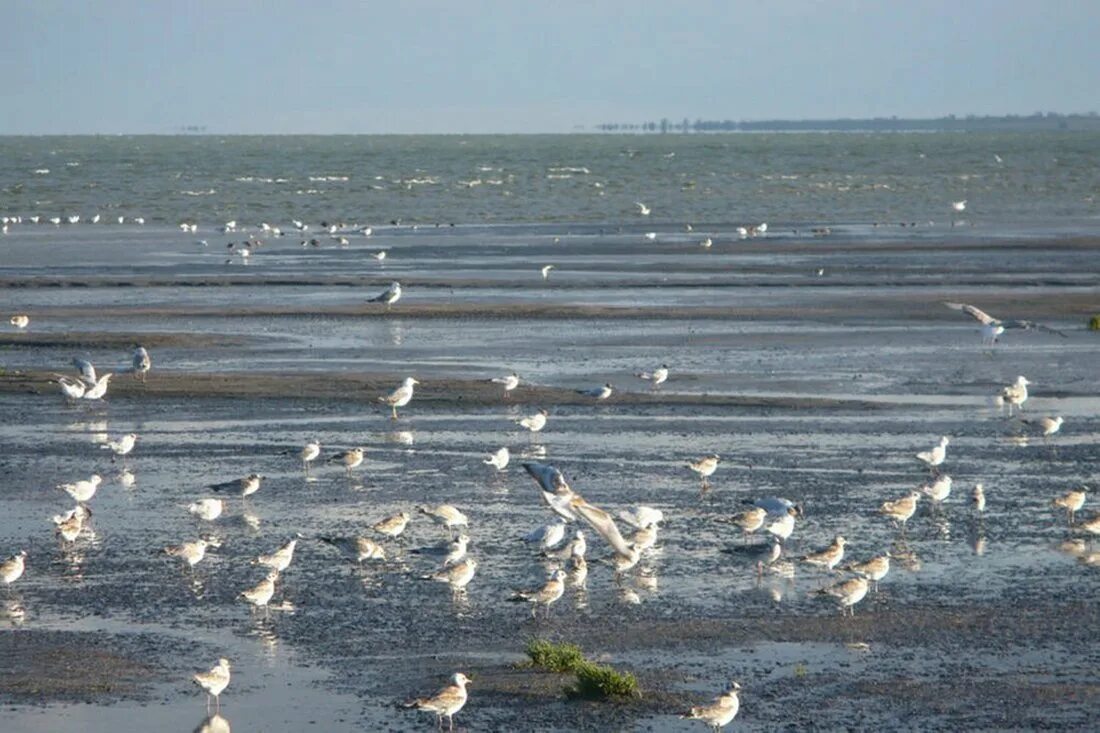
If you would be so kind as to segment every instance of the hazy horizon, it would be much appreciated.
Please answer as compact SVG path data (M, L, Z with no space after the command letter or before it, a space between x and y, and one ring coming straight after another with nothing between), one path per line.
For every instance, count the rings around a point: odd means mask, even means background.
M897 5L858 0L828 3L797 0L742 7L706 1L679 8L665 4L560 2L551 7L483 0L454 4L424 0L392 4L339 2L314 10L292 2L153 4L124 0L103 6L63 2L21 3L5 7L9 29L0 59L8 73L0 95L0 134L176 134L185 126L204 127L207 134L424 134L569 133L601 124L689 118L746 120L1028 115L1038 112L1087 113L1097 108L1092 82L1100 70L1100 49L1092 41L1100 27L1100 4L1064 1L1050 6L1021 0L959 4L930 0Z

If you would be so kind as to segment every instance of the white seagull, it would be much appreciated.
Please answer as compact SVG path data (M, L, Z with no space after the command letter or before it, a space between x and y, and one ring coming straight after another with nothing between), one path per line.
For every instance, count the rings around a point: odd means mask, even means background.
M520 378L518 374L514 373L501 377L495 377L491 379L491 382L495 384L499 384L503 386L505 399L509 396L509 393L517 388L520 382Z
M577 390L577 393L584 396L591 397L597 400L606 400L612 395L614 387L609 383L602 385L602 386L585 390Z
M369 298L367 302L383 302L388 308L398 301L402 295L402 289L399 282L393 281L389 287L379 295L373 298Z
M151 369L151 359L147 350L142 345L135 345L132 357L132 361L135 378L139 378L144 384L147 372Z
M113 375L111 372L103 375L95 382L94 386L87 388L82 397L89 400L98 400L103 398L106 394L110 380Z
M961 311L982 324L981 332L983 343L990 346L994 345L1001 334L1007 329L1032 330L1041 330L1057 334L1065 339L1069 337L1063 332L1032 321L1024 320L1004 320L996 318L976 307L965 303L944 302L944 305L954 310Z
M398 419L397 410L398 407L403 407L409 403L413 397L415 385L420 384L419 381L412 377L407 377L399 387L387 396L380 397L379 401L383 402L391 406L392 412L392 419Z
M642 216L649 216L651 213L651 208L645 204L641 202L635 202L635 206L639 207L639 214Z
M555 269L555 266L551 264L542 267L540 270L542 277L545 281L549 277L551 270Z
M645 371L635 374L639 378L651 382L651 386L655 388L668 380L669 372L667 364L662 364L661 366L651 371Z
M510 450L506 447L502 447L483 460L483 463L493 466L499 471L503 471L509 463L510 459Z
M532 433L540 432L546 425L549 412L545 409L541 409L536 413L522 418L516 421L517 424L525 428Z

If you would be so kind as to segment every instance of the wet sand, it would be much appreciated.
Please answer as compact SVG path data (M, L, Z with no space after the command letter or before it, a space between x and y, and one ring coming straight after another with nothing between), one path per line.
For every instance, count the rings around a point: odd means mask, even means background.
M745 686L736 729L919 730L1034 728L1089 730L1100 705L1099 571L1062 546L1072 535L1049 499L1098 475L1100 340L1083 326L1100 307L1097 240L888 242L782 239L731 246L708 275L707 253L676 244L641 268L603 269L630 249L620 239L565 239L573 265L528 288L516 286L552 248L541 229L484 235L469 277L451 274L443 252L379 274L352 252L282 253L229 273L169 234L149 235L125 267L168 270L118 274L124 260L51 273L49 241L28 272L0 267L4 308L32 313L29 331L0 336L0 470L5 476L0 552L29 551L28 571L0 607L0 729L11 730L199 729L204 718L202 695L187 679L224 653L236 666L221 712L238 730L431 730L431 717L396 708L399 701L433 690L458 668L474 676L470 702L455 721L462 730L697 730L675 714L716 694L732 678ZM550 461L593 503L615 510L643 502L666 512L659 549L621 580L599 561L607 547L591 538L588 589L570 589L545 620L506 600L512 590L540 584L548 566L517 538L549 519L519 462ZM806 566L758 580L739 534L721 522L750 498L773 494L799 499L808 513L789 543L791 557L822 547L842 531L854 560L892 549L896 567L849 619L813 593L831 578ZM411 550L441 540L439 529L417 518L383 564L352 567L318 537L359 532L391 512L444 500L471 515L472 549L482 566L465 597L420 579L435 563ZM590 656L637 673L645 695L638 701L598 704L565 699L565 678L524 668L522 649L535 636L579 643ZM957 483L942 509L922 505L903 534L875 511L929 478L912 454L951 434L948 470ZM48 520L70 502L54 485L94 472L106 478L94 500L94 534L61 548ZM1047 444L988 407L987 397L1019 373L1035 382L1027 414L1065 414L1064 431ZM297 533L305 535L267 615L249 611L236 594L260 578L249 560ZM1010 331L992 353L981 347L974 324L939 303L946 299L971 301L1000 316L1039 319L1068 334ZM67 404L50 379L78 355L119 373L105 402ZM254 471L267 477L255 497L230 499L227 516L201 529L183 508L210 485ZM329 455L353 445L367 446L367 462L350 477L329 463L305 477L291 452L316 437ZM156 550L210 529L224 544L190 574ZM425 383L397 422L376 399L412 372ZM389 312L361 301L395 277L417 285ZM684 462L712 451L724 458L705 495ZM133 455L112 463L101 438L134 430L143 437ZM130 344L148 345L155 365L144 385L127 373ZM547 430L531 437L512 422L540 406L551 412ZM631 374L667 361L674 376L657 391ZM487 379L514 369L528 380L507 399ZM990 506L980 522L967 507L969 490L981 480ZM733 283L751 263L740 258L764 258L768 282ZM515 454L506 472L494 472L481 459L502 444ZM405 232L392 243L427 252L442 242ZM575 392L606 381L618 390L603 404Z

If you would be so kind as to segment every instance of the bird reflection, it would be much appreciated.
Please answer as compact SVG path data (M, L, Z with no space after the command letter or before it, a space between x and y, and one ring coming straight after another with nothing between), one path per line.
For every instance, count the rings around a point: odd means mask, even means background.
M388 322L388 333L391 345L396 346L402 346L406 337L406 328L399 324L392 322Z
M276 632L273 622L269 616L262 617L254 615L252 617L250 634L256 637L260 642L263 648L264 654L269 662L274 661L280 641Z
M396 431L385 434L384 439L389 442L407 446L412 446L415 440L413 431L405 430L400 431Z
M0 619L13 627L18 627L23 625L26 615L26 611L21 598L11 598L6 600L0 610Z
M231 729L229 721L217 713L216 713L202 720L193 733L231 733Z
M905 540L897 540L892 545L890 550L891 558L904 568L912 572L916 572L922 569L922 562L917 554Z
M136 485L136 477L134 473L127 468L118 474L117 479L118 483L125 489L133 489Z
M534 444L529 446L520 453L523 458L544 458L547 454L547 449L545 445L539 444Z

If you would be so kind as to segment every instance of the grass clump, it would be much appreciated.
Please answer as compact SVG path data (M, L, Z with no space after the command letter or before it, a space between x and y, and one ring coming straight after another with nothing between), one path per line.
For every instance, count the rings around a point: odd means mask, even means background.
M575 685L566 691L572 697L594 700L614 698L640 697L637 679L632 673L618 671L607 665L601 665L585 660L575 671L577 680Z
M573 673L576 677L576 683L566 688L566 694L570 697L592 700L602 700L612 698L640 697L637 679L631 672L620 672L609 666L595 663L585 658L579 646L566 643L555 643L542 639L535 639L527 644L526 652L532 666L558 673Z
M1090 331L1100 331L1100 315L1095 315L1090 318L1089 322L1088 327Z
M533 639L527 646L526 653L530 659L533 666L559 673L575 672L578 667L586 661L580 648L576 645L565 643L555 643L542 639Z

